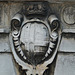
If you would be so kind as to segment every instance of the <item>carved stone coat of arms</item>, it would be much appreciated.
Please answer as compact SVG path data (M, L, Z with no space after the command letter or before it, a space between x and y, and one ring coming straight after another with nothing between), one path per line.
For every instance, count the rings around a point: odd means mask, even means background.
M61 33L60 22L56 15L52 13L50 8L48 4L48 2L29 2L27 3L26 1L26 4L25 9L18 12L14 15L11 21L11 28L10 39L12 50L12 52L17 63L21 66L23 67L21 68L25 70L27 75L43 75L44 71L49 68L47 66L52 63L56 55L59 45L61 37Z

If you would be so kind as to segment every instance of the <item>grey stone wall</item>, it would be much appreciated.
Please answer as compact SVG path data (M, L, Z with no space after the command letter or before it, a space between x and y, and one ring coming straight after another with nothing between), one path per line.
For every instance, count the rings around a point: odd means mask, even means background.
M52 69L53 71L52 70L52 75L75 75L75 70L74 72L75 68L75 0L47 0L50 2L50 6L53 12L57 15L60 20L62 31L62 37L60 45L58 51L56 59L56 63L54 69ZM22 9L24 9L25 5L24 4L25 1L32 1L30 0L0 0L0 75L19 75L19 73L17 67L13 58L13 57L10 46L9 39L9 33L11 32L11 28L10 21L12 17L13 17L15 13ZM74 9L74 13L73 11L74 15L74 24L69 24L65 22L66 20L69 22L69 21L66 17L66 19L64 22L64 15L66 11L63 10L67 7L73 7ZM39 0L35 0L33 1L37 1ZM71 16L73 15L73 13L72 15L68 14ZM72 10L71 11L70 13L72 13ZM72 17L70 17L71 18L72 20ZM45 0L41 0L43 1ZM68 13L68 10L67 11Z

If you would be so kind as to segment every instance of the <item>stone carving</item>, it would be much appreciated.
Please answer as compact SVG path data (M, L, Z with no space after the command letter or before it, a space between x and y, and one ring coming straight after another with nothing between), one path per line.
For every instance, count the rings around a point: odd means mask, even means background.
M70 25L74 25L75 23L75 7L71 6L67 6L69 7L65 7L63 11L63 19L66 23Z
M30 3L26 8L26 14L24 10L21 12L16 13L16 15L12 18L11 23L11 28L12 30L10 34L10 40L12 51L12 52L17 63L21 66L22 66L22 69L25 70L27 75L43 75L44 71L49 68L46 66L50 64L53 62L53 61L56 55L57 51L60 41L61 37L61 33L60 30L61 30L59 21L57 17L49 11L45 12L47 9L51 9L46 7L47 6L49 7L47 3L45 2L46 3L38 2L30 2ZM42 6L45 5L45 7Z

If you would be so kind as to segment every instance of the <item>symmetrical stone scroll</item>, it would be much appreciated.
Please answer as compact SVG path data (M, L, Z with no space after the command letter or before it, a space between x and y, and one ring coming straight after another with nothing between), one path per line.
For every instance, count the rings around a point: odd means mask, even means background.
M58 19L55 14L51 14L51 12L47 2L29 2L29 5L27 2L26 6L27 5L25 9L26 10L21 10L21 11L15 14L11 21L11 27L10 40L12 51L12 52L17 63L21 66L22 66L22 69L25 70L27 75L43 75L44 71L49 68L46 66L50 64L53 62L53 61L56 55L59 45L61 37L61 32L60 23Z

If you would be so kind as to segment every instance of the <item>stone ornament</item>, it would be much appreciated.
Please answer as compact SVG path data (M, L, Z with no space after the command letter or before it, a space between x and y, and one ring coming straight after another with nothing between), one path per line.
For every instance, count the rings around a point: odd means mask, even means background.
M12 52L15 59L17 63L21 66L23 70L25 70L27 75L43 75L44 71L49 68L47 66L52 63L56 55L59 45L61 37L61 31L60 24L58 18L54 15L56 14L50 14L49 15L50 11L47 11L47 15L44 14L46 9L46 7L43 8L43 4L46 4L41 2L40 3L38 2L31 2L27 10L26 11L26 15L25 12L16 13L16 16L15 14L11 21L11 26L10 41ZM43 16L39 15L42 13ZM41 10L43 11L40 11Z
M75 7L71 6L67 6L69 7L65 7L63 11L63 18L64 22L70 25L74 25L75 23Z

